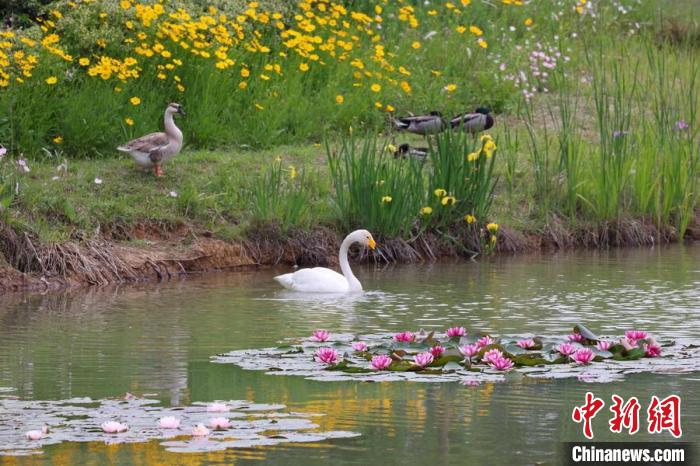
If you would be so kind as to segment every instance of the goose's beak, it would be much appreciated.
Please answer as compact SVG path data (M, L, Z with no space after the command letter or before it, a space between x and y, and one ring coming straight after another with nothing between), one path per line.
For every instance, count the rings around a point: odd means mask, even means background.
M183 116L186 116L186 114L182 107L179 107L178 112L180 114Z
M368 247L373 250L376 248L376 243L374 239L370 237L368 240Z

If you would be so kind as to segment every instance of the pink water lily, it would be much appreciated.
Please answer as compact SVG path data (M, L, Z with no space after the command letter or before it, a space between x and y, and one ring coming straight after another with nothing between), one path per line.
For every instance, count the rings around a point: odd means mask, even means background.
M230 407L224 403L221 403L215 402L210 404L209 404L206 409L207 412L226 412L230 411Z
M596 349L603 351L607 351L613 346L613 342L608 341L604 341L600 340L596 345Z
M207 429L205 425L201 423L198 423L192 430L191 436L200 437L208 436L210 433L209 429Z
M579 333L572 333L567 336L567 339L572 342L582 342L584 339L583 335L582 335Z
M424 353L419 353L415 355L413 359L415 364L420 367L425 367L432 363L433 361L433 355L429 352L422 352Z
M471 345L466 345L459 347L459 350L461 354L467 358L471 358L479 352L480 348L481 347L476 344L469 344Z
M329 365L335 365L338 361L338 354L336 350L328 347L324 347L318 349L315 353L315 361L323 363Z
M594 355L593 351L589 348L580 348L574 353L573 353L572 357L575 362L579 364L586 364L590 363L593 359Z
M392 360L389 356L383 355L377 355L372 358L371 362L371 366L376 370L384 370L388 368L391 364Z
M648 357L657 357L661 355L661 347L658 345L649 343L644 345L645 356Z
M648 334L646 331L634 330L629 330L625 332L625 337L630 340L635 342L636 345L636 340L642 340L647 338Z
M46 435L49 433L49 428L45 425L44 425L41 430L34 430L28 431L25 435L27 439L32 440L40 440Z
M106 433L119 433L124 432L128 430L128 425L124 423L116 422L118 421L108 421L101 424L101 429Z
M415 341L415 334L409 331L404 331L406 332L401 332L394 335L393 339L398 342L411 342Z
M482 360L488 363L493 361L504 357L503 354L500 350L496 349L492 349L490 350L485 352L483 358L482 356Z
M357 341L359 342L353 342L351 346L354 351L361 352L367 351L368 347L366 343L362 341Z
M467 332L464 327L452 327L447 329L446 334L449 338L466 336Z
M438 345L434 346L430 349L430 352L435 359L439 358L445 350L446 349L442 346Z
M631 340L627 338L621 338L620 343L625 349L626 351L630 351L636 348L637 348L637 341L635 340Z
M535 341L532 339L522 339L524 340L520 340L515 344L520 347L525 349L529 349L535 347L536 345Z
M570 343L563 343L558 346L557 349L560 353L566 356L568 356L576 352L576 346Z
M228 418L219 417L209 419L209 428L216 430L223 430L227 429L231 427L231 423Z
M318 342L323 342L327 341L330 336L330 332L327 331L322 329L318 329L320 330L315 330L312 335L311 340Z
M508 371L514 367L513 361L509 359L504 357L500 357L489 361L489 366L497 370L502 371Z
M494 341L491 337L487 335L477 340L476 345L480 347L484 347L490 345L494 343Z
M173 416L167 416L159 419L159 427L165 429L175 429L179 428L180 424L180 420L177 418Z

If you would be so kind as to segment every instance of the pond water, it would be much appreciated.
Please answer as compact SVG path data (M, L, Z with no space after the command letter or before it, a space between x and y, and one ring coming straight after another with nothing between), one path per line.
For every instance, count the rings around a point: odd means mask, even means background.
M308 336L317 327L336 332L372 333L419 329L443 331L449 325L496 333L568 333L578 321L600 335L618 335L633 327L648 330L661 340L682 337L700 340L700 247L675 247L496 258L481 262L426 264L385 268L355 267L368 293L358 296L309 298L280 290L271 278L279 269L209 275L178 282L41 294L12 294L0 298L0 397L14 396L24 400L57 400L76 397L99 399L122 396L126 393L147 394L167 407L217 400L234 400L285 405L287 410L311 414L321 430L359 432L359 437L185 454L167 451L158 441L107 446L104 442L62 443L43 447L44 454L22 457L0 456L0 464L43 464L49 460L69 464L126 464L149 461L170 464L230 463L253 464L265 459L271 464L406 464L421 458L439 464L535 464L557 464L562 442L583 440L581 426L570 419L573 406L582 404L587 390L606 401L606 408L593 421L596 440L673 440L669 433L651 435L645 432L646 418L642 415L642 430L633 437L608 432L610 395L639 397L643 415L651 395L681 395L683 440L700 439L700 374L638 374L610 384L591 384L572 379L555 380L519 379L468 387L457 383L414 383L317 382L294 376L276 376L209 361L213 355L231 350L275 346L283 338Z

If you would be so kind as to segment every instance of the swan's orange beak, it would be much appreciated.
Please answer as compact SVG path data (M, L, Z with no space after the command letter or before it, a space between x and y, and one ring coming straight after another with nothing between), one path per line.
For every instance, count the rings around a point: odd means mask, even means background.
M368 240L368 247L373 250L376 248L376 243L375 241L371 236Z

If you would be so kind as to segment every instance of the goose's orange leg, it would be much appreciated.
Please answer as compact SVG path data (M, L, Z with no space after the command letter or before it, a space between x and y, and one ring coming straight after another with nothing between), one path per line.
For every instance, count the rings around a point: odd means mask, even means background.
M155 166L154 164L154 173L156 177L163 177L164 175L164 173L160 164L156 164Z

